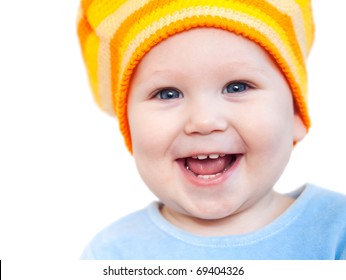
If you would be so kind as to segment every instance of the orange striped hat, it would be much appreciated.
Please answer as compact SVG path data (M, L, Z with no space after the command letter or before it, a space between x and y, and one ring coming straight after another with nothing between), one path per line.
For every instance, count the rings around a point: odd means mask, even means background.
M241 35L256 42L266 50L275 60L284 74L290 86L298 109L307 129L311 126L307 106L307 84L306 59L312 45L314 34L314 26L310 1L306 0L162 0L82 0L78 20L78 34L92 90L96 101L101 108L112 115L117 116L127 147L132 151L127 114L127 98L130 80L136 66L145 54L154 46L168 37L182 31L197 27L211 27L224 29Z

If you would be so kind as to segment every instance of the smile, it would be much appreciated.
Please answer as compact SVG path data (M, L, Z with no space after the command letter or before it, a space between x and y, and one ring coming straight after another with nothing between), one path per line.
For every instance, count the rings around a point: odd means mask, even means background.
M179 160L180 164L188 178L195 184L200 185L207 185L221 183L229 174L231 170L235 168L240 159L242 155L240 154L207 154L209 155L201 154L203 155L198 155L184 158Z

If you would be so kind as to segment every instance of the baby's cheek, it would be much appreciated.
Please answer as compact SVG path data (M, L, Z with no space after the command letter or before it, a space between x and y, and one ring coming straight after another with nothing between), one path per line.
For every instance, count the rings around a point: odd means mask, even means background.
M163 133L163 129L157 120L153 120L147 116L139 117L140 115L134 119L132 119L131 133L133 150L133 154L138 168L140 172L143 176L147 176L147 174L155 174L160 169L159 165L163 158L164 152L166 148L166 143L167 141Z
M248 120L243 123L242 131L244 131L242 134L244 139L247 143L250 149L256 149L257 151L268 152L275 152L276 150L280 151L281 148L289 146L292 144L292 126L293 122L291 117L284 117L279 114L272 114L260 113L258 114L253 114L252 117L248 116Z

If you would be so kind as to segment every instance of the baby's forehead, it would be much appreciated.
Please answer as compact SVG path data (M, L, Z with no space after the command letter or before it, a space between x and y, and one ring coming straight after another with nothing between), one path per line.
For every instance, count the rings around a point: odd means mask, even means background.
M200 70L211 70L218 74L231 71L239 74L252 73L261 73L276 64L269 54L259 45L244 37L231 32L220 29L210 28L195 28L172 36L161 42L154 47L142 58L137 67L136 71L145 71L149 73L147 79L152 76L165 78L167 76L171 76L179 72L183 73L194 69L196 64L204 68ZM181 62L188 62L182 69Z

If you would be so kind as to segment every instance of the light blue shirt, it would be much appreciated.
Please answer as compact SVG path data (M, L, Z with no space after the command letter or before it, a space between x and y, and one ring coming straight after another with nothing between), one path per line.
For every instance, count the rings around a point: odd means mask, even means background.
M215 259L268 260L281 259L285 260L292 259L300 260L307 259L346 259L346 196L311 185L306 185L290 195L296 198L295 202L280 216L272 222L259 230L245 234L216 237L203 237L191 234L174 226L164 219L159 210L159 203L155 202L144 209L129 215L115 222L95 236L85 249L80 259L95 259L108 260L113 259L136 260L143 259L152 260L156 259L185 260L201 259L208 260Z

